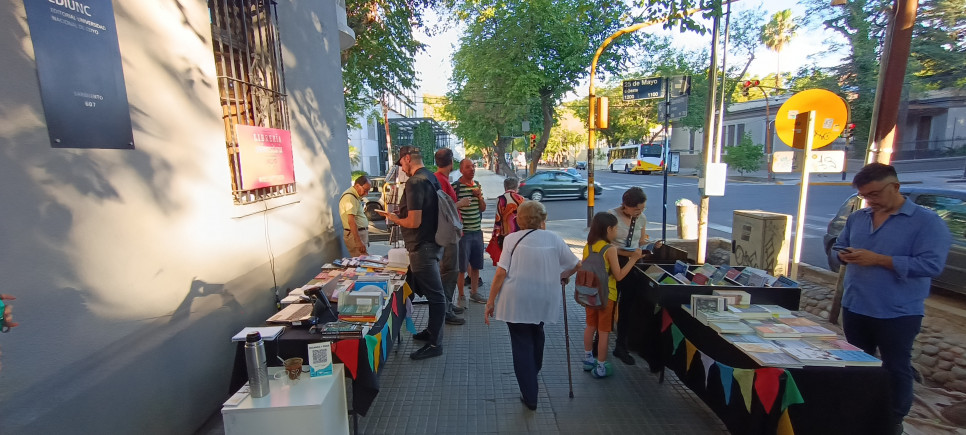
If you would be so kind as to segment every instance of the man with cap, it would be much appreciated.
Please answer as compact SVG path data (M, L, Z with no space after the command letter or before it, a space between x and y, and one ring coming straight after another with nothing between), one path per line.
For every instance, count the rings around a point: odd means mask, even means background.
M344 230L343 237L350 256L355 257L367 255L368 239L368 228L369 222L363 208L363 198L367 196L371 188L371 184L366 176L362 175L357 178L353 184L343 193L339 203L339 210Z
M410 355L412 359L419 360L442 355L442 329L447 307L439 270L441 249L434 239L437 226L438 198L436 192L440 187L435 175L424 167L420 150L416 147L404 146L399 149L399 157L396 163L409 176L400 203L399 214L380 212L390 221L400 226L410 261L410 272L414 281L429 302L429 317L426 330L414 335L414 339L427 342L424 346Z

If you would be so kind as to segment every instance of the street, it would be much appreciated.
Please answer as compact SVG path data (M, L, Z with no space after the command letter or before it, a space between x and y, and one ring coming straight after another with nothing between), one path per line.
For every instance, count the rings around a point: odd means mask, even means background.
M709 237L730 238L733 210L756 209L796 216L798 207L799 186L794 184L773 184L729 181L723 197L712 197L709 209ZM827 268L828 264L822 243L828 222L835 214L846 198L854 192L850 186L811 185L809 191L808 205L806 213L802 261L818 267ZM648 196L646 214L650 228L659 228L648 232L653 240L661 238L663 191L663 176L615 173L597 170L594 179L605 189L595 201L595 212L619 206L622 193L632 186L641 186ZM686 198L697 204L701 201L697 188L698 178L691 176L668 176L667 221L667 238L675 238L677 221L676 200ZM575 200L544 200L551 221L569 219L587 219L587 201ZM586 171L580 172L586 179ZM791 225L794 233L795 222Z

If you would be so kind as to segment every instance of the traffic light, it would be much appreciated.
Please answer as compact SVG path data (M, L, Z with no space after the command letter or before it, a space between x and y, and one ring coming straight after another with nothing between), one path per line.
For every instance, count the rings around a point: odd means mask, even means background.
M531 149L535 148L536 136L535 134L531 134L530 137L530 147Z
M848 139L852 137L854 133L854 130L856 126L854 123L850 123L845 126L845 127L842 133L842 137Z
M748 80L743 83L742 87L741 92L743 96L749 96L749 89L752 87L757 87L761 84L759 80Z

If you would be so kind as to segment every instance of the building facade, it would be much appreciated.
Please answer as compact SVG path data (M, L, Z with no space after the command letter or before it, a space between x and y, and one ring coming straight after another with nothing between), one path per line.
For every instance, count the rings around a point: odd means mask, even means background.
M226 400L236 346L230 339L241 327L261 324L274 310L276 294L307 282L324 262L343 255L337 204L339 194L351 184L339 53L355 41L338 0L305 1L225 0L162 2L122 1L42 2L40 15L26 16L38 6L36 0L6 0L0 22L7 31L0 41L3 63L0 146L0 247L1 293L16 295L14 314L20 326L1 337L0 420L3 434L42 433L193 433ZM45 72L33 23L39 17L59 32L116 33L133 141L122 149L56 147L50 118L66 108L52 104L44 95L52 83L40 81ZM241 126L256 126L290 134L290 181L253 184L251 161L240 143ZM113 24L84 18L78 6L106 10Z

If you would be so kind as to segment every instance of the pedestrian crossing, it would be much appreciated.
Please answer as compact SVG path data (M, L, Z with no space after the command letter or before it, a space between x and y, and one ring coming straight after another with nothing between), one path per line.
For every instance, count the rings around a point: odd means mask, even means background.
M624 184L611 184L602 186L601 189L605 191L614 190L623 192L632 187L640 187L646 189L663 188L663 182L656 182L654 183ZM691 182L682 182L668 183L668 187L697 187L697 182L693 181Z

